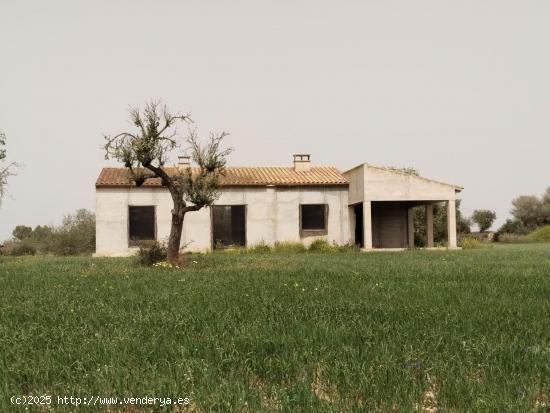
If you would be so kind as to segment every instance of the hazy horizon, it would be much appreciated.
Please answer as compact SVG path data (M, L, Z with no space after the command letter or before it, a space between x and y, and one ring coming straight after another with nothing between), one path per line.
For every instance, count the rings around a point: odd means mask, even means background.
M548 157L550 150L550 2L529 0L443 1L325 1L149 2L126 2L34 1L3 1L1 5L0 47L3 61L0 67L0 128L7 136L8 160L25 165L10 181L0 209L0 241L9 237L16 224L33 226L59 223L64 215L80 208L95 209L95 181L102 167L116 163L104 161L103 135L130 129L127 107L143 105L147 100L161 98L173 111L190 112L203 137L211 130L231 133L226 143L235 148L230 158L230 165L292 165L292 153L311 153L314 165L333 165L344 171L364 161L377 166L416 167L424 177L464 186L461 208L467 216L475 209L495 209L499 225L508 217L512 199L522 194L540 196L550 184Z

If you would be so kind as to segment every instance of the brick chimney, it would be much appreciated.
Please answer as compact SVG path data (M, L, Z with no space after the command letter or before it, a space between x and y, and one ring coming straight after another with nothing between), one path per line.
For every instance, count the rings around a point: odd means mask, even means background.
M183 171L191 166L190 163L190 156L182 155L180 156L178 156L178 169L179 171Z
M310 154L295 154L293 155L294 159L294 170L298 172L300 172L309 171L311 167Z

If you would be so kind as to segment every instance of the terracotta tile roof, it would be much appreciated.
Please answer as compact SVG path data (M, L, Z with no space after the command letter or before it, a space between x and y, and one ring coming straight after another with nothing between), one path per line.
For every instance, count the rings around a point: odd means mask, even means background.
M266 186L270 185L279 186L306 186L329 185L348 185L348 181L339 170L334 167L320 166L312 166L310 170L298 172L292 167L227 167L226 173L221 182L221 186ZM103 168L96 182L96 187L129 187L133 185L129 177L129 171L125 168L108 168ZM161 183L159 178L152 178L145 181L143 187L160 187ZM173 167L166 168L169 174L174 174L177 169Z

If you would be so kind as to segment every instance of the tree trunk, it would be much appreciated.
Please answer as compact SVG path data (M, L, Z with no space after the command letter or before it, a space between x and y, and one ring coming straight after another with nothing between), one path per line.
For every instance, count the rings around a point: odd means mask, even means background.
M167 261L171 264L175 265L179 263L179 255L182 232L185 213L183 201L182 203L175 201L174 203L174 207L172 211L171 228L167 248Z

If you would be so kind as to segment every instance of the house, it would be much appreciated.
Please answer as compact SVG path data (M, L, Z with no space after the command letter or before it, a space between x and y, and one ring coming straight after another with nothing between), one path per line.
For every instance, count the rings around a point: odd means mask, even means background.
M369 165L365 163L343 172L334 167L312 165L308 154L294 155L293 165L288 167L228 167L220 187L220 196L215 205L185 215L181 246L190 251L204 251L233 246L252 246L262 243L270 244L287 241L309 244L318 238L340 245L354 243L366 250L377 248L405 248L414 246L413 207L423 204L426 208L427 240L428 247L433 247L433 203L446 203L448 210L448 248L456 248L455 199L461 187ZM170 231L172 201L167 189L162 186L159 178L148 179L141 187L135 187L126 168L103 168L96 182L96 256L122 256L132 254L143 240L166 240ZM176 173L178 168L190 167L189 158L181 156L177 167L167 168L169 173Z

